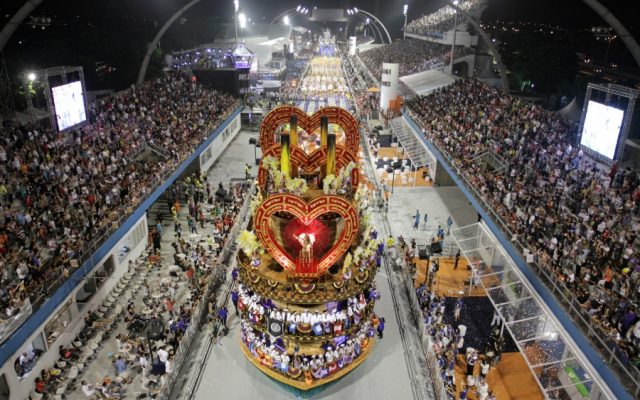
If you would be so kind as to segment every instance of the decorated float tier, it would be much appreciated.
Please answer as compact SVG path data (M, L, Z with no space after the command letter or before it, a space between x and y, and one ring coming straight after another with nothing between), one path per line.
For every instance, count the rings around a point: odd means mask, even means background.
M363 321L369 320L372 316L375 302L375 298L370 298L361 307L349 305L338 311L328 311L322 307L316 307L309 310L294 309L289 305L275 305L271 308L267 308L253 304L249 306L241 302L240 306L243 319L251 323L255 329L265 333L269 333L273 324L278 324L282 330L285 343L298 343L307 346L318 346L322 342L342 336L351 334L357 330Z
M306 390L323 385L339 378L350 372L364 361L369 354L375 341L375 332L372 320L366 320L352 333L326 341L319 345L292 345L291 341L287 344L282 338L274 338L268 334L255 329L254 325L243 321L241 332L241 348L246 357L260 370L272 378L302 390Z
M381 254L380 243L367 215L367 188L359 182L359 134L357 121L345 110L327 107L309 118L299 109L283 107L271 112L262 123L260 143L264 153L260 166L257 190L250 204L251 219L247 230L241 233L238 243L240 307L242 311L242 349L251 362L271 377L301 389L310 389L340 377L362 362L370 350L376 319L373 309L377 298L373 282ZM305 147L303 131L314 132L318 129L321 133L315 150ZM344 143L338 146L336 135L329 130L329 124L335 124L344 135ZM279 128L288 122L288 132Z

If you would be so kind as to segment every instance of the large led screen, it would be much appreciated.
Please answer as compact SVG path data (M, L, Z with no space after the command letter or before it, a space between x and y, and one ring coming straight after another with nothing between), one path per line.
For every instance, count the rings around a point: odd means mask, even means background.
M80 81L70 83L52 88L53 99L57 122L59 131L61 131L85 121L86 119L86 112L82 89L82 85Z
M589 100L586 116L582 133L581 144L590 149L610 159L614 159L616 149L624 115L622 110Z

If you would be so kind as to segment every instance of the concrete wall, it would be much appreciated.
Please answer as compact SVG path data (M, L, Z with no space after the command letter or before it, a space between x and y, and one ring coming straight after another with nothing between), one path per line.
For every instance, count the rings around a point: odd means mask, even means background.
M455 182L445 169L443 168L439 161L436 161L434 167L435 167L434 176L432 176L433 181L435 185L442 187L451 186L456 186Z
M240 130L241 126L241 117L239 113L235 118L233 118L227 126L205 149L200 155L199 159L200 169L202 171L208 171L213 164L226 148Z

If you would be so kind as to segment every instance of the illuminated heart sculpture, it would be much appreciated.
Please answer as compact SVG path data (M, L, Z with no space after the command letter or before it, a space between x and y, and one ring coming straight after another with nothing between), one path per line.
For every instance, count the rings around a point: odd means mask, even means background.
M319 110L310 117L302 110L296 107L290 106L284 106L275 109L268 114L263 121L260 128L260 145L262 149L268 149L276 144L275 133L279 127L284 124L289 123L291 116L296 116L298 128L310 133L320 128L321 121L321 117L326 116L330 124L335 124L341 127L345 133L345 147L354 154L357 154L359 147L359 125L354 116L344 109L337 107L325 107Z
M290 149L290 161L292 166L295 166L306 172L311 172L327 163L327 147L318 148L308 155L300 148L294 147ZM358 160L356 155L343 146L337 144L336 149L336 167L338 171L345 167L351 162L358 165ZM276 144L268 149L264 150L263 157L271 156L279 160L281 153L281 146ZM258 184L263 188L269 172L261 165L258 174ZM352 186L356 191L359 181L359 168L354 168L351 173Z
M258 238L272 257L293 276L301 278L315 278L321 276L345 254L357 236L359 225L358 213L351 203L346 199L338 196L326 195L318 197L307 203L302 198L287 194L279 194L268 197L256 210L254 221L254 230ZM342 229L330 248L319 258L310 264L304 265L295 255L291 255L281 244L271 226L271 217L278 211L289 213L300 220L303 225L310 226L322 215L333 213L338 214L341 218Z

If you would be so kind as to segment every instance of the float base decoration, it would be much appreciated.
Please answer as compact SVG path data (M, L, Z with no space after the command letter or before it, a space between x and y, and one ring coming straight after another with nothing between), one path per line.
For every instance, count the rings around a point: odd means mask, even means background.
M339 370L335 373L333 375L315 380L310 386L307 382L292 378L283 374L282 373L264 365L260 361L253 357L246 346L242 343L239 344L246 358L250 360L252 364L262 372L271 378L300 390L304 391L319 387L339 379L358 367L361 363L365 361L372 349L375 340L372 339L372 342L359 357L346 367Z
M332 107L320 111L309 119L299 109L288 106L275 109L266 117L261 128L261 147L268 150L261 161L257 190L250 205L251 219L247 230L240 235L238 261L240 269L238 287L238 307L241 312L241 349L254 366L272 378L292 387L304 391L320 387L347 374L364 362L373 349L378 319L374 311L375 301L379 298L374 281L382 248L365 212L368 193L361 180L358 168L359 130L356 119L345 110Z

